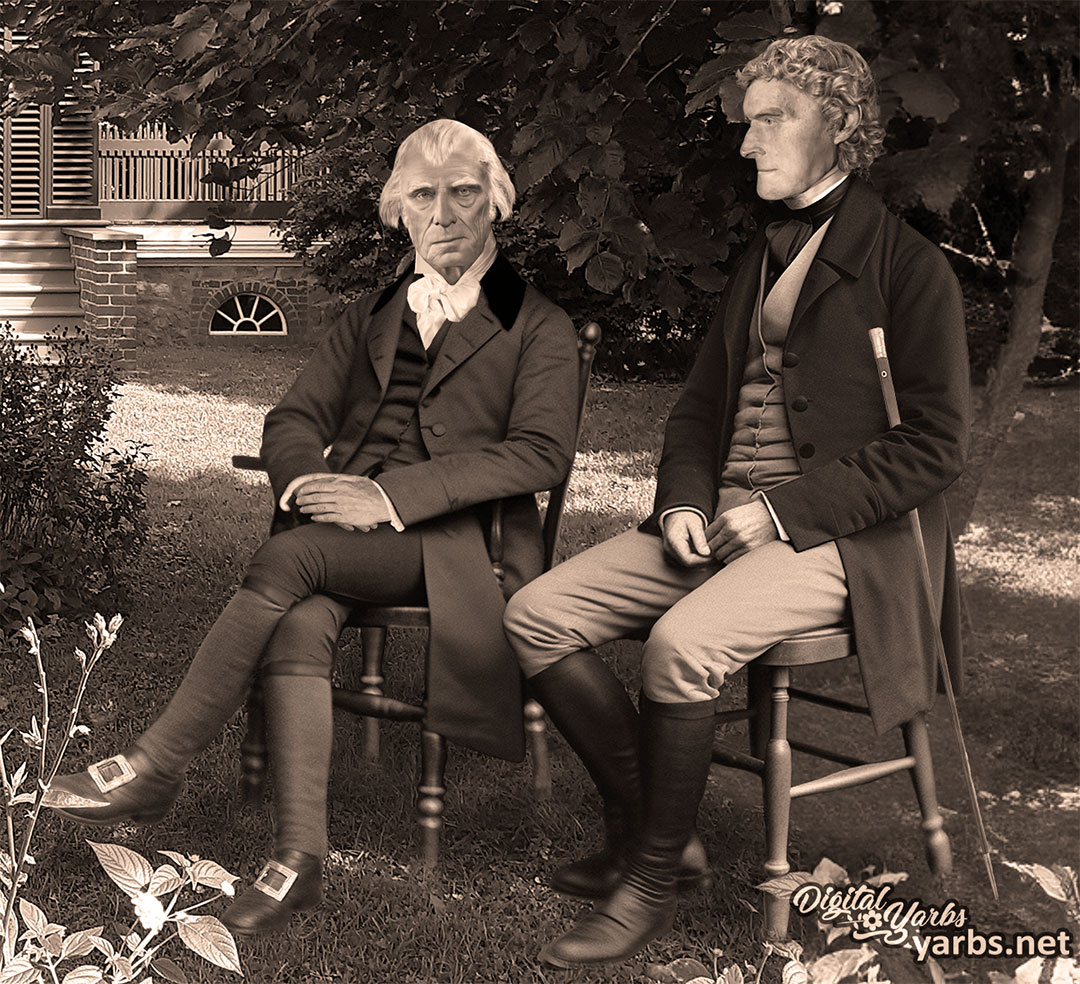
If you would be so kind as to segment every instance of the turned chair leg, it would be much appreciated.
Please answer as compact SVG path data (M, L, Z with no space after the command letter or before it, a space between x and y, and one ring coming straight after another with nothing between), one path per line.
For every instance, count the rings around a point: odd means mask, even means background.
M547 738L545 713L541 705L536 700L526 700L523 706L523 713L533 773L533 786L535 798L539 801L550 800L552 793L552 785L550 768L549 749Z
M267 754L264 701L261 682L257 676L251 688L246 704L246 730L241 745L242 800L245 807L254 808L261 806L264 797L267 769Z
M748 722L749 751L752 756L764 760L770 735L771 721L769 700L771 692L769 668L751 662L747 669L747 709L753 713Z
M915 762L911 775L920 808L928 867L936 875L949 875L952 870L952 853L949 839L943 828L943 818L938 805L928 730L925 713L921 713L902 726L905 749Z
M362 658L361 693L379 696L383 696L384 677L382 672L387 633L386 627L362 627L360 631L362 647ZM378 718L364 716L362 724L362 755L366 762L373 764L378 762L380 755L380 722Z
M764 869L768 879L780 877L789 873L788 850L791 779L791 750L788 740L788 714L790 673L787 667L772 668L771 694L771 731L765 754L764 788L766 839L767 854ZM768 940L779 941L787 938L790 909L789 900L765 892L765 935Z
M422 728L421 735L421 775L418 787L417 812L421 828L423 863L429 871L438 865L441 832L443 824L445 785L446 742L444 736Z

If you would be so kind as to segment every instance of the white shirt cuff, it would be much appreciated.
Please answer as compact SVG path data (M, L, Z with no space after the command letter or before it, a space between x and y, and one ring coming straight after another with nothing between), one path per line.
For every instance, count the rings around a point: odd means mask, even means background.
M694 513L701 517L703 524L707 526L709 521L704 512L697 508L692 506L676 506L663 511L659 516L658 521L661 532L663 532L665 519L673 513L686 511Z
M760 496L761 500L765 503L774 524L777 530L780 540L786 542L790 542L790 538L768 499L764 492L759 491L754 494Z
M393 529L398 532L404 531L405 527L395 507L383 488L379 484L377 481L372 480L374 485L379 491L387 507L390 517L390 524Z

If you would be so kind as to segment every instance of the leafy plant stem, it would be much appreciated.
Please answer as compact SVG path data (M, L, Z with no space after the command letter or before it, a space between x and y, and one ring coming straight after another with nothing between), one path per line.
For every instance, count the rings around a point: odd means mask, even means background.
M14 865L16 855L14 822L13 818L14 804L5 803L5 818L7 831L9 864ZM0 929L6 927L9 914L13 906L17 891L18 881L14 871L9 870L12 880L5 906L3 921L0 924ZM6 792L8 782L6 763L2 747L0 745L0 777Z
M195 904L182 911L189 913L192 911L218 899L222 897L222 893L218 893L209 898Z
M755 984L760 984L763 974L765 966L771 954L771 950L766 949L763 954L757 973L755 980Z
M47 768L47 740L49 728L49 710L47 677L39 646L32 646L39 674L39 688L42 695L43 715L38 788L17 859L13 848L12 857L15 868L12 874L12 885L6 901L2 925L6 926L16 899L19 882L42 806L44 795L56 774L70 742L71 731L80 709L89 675L104 651L111 642L110 637L99 633L94 637L95 643L93 654L82 669L79 683L69 719L69 723L53 761L51 769ZM7 819L11 843L14 844L11 810L7 810Z

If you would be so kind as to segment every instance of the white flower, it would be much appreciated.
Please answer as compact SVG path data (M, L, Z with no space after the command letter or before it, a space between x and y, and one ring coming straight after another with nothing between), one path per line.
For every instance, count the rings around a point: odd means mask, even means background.
M159 899L147 892L135 892L132 900L136 916L143 927L147 930L155 933L161 930L166 921L166 913Z
M223 880L220 887L221 892L226 896L231 897L235 896L235 889L231 881Z
M32 619L27 618L27 626L20 629L19 633L29 643L31 652L34 656L40 654L40 642L37 631Z

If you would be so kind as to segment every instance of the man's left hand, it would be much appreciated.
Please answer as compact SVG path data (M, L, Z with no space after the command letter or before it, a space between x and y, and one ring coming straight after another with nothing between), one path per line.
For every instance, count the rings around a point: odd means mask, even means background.
M390 521L391 517L382 493L371 479L361 476L342 474L317 475L300 485L296 492L295 501L300 512L311 517L314 522L335 523L347 530L359 529L365 532L375 528L379 523Z
M714 561L721 563L729 563L758 546L780 538L767 506L762 502L756 500L744 505L737 506L717 515L705 530Z

